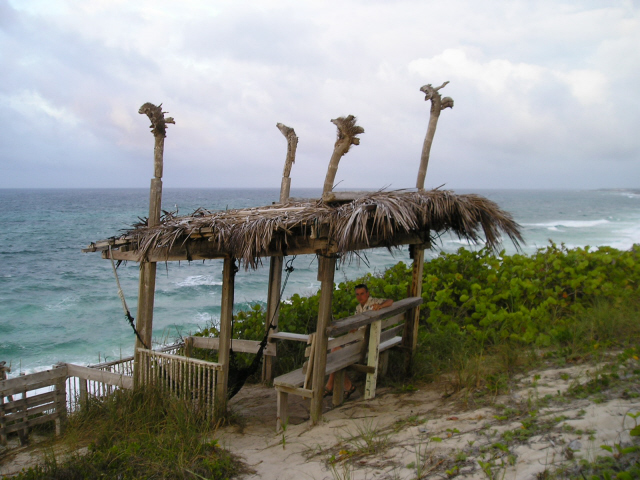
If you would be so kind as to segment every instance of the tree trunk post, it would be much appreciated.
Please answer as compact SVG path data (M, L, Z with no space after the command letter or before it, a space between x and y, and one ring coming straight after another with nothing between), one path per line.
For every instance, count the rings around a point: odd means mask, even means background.
M414 356L417 346L418 331L420 312L420 305L407 311L405 315L405 324L403 334L403 344L405 355L405 370L408 376L411 374ZM424 245L410 245L410 252L413 259L412 278L408 288L407 297L421 297L422 293L422 282L424 263Z
M280 301L280 294L282 275L283 261L283 257L279 256L272 256L270 259L270 264L268 294L268 299L265 328L269 329L269 323L275 326L274 331L277 331ZM293 129L279 122L276 126L287 139L287 153L284 167L279 201L282 205L287 202L290 195L290 185L291 183L290 174L292 166L295 162L295 156L298 142L298 138ZM263 364L262 379L263 382L270 382L273 377L273 371L275 364L274 357L269 356L265 356Z
M440 86L435 88L430 84L425 85L420 89L425 95L425 101L431 100L430 117L428 127L423 146L420 165L417 180L416 188L423 191L431 148L435 134L437 124L441 111L446 108L452 108L454 104L453 100L449 97L441 98L438 91L448 84L448 80Z
M319 267L318 278L321 282L321 294L319 302L319 308L315 342L316 344L312 378L312 384L313 396L311 400L310 416L313 425L318 424L322 417L323 397L325 381L325 374L327 358L328 338L326 331L332 316L332 299L334 287L334 281L336 258L332 257L319 255L318 258Z
M165 119L162 105L156 106L150 103L146 103L140 107L138 114L147 114L151 122L151 130L155 140L154 151L154 177L151 181L150 192L149 215L147 225L152 228L160 223L162 187L164 140L166 136L166 124L170 123L175 124L173 118L169 117ZM156 263L140 259L140 274L136 328L140 338L136 338L135 348L151 348L153 315L156 274ZM137 372L139 365L134 360L134 382L138 377Z
M335 124L338 130L337 135L337 139L334 146L334 151L330 160L323 188L323 195L332 191L340 159L347 153L352 145L359 145L360 141L357 135L364 133L364 129L356 124L357 119L352 115L345 117L340 117L330 121Z
M223 268L223 278L220 323L220 332L218 354L218 363L222 365L222 371L218 373L215 395L215 413L217 418L220 418L226 414L228 395L228 386L232 325L234 297L235 275L237 271L234 258L229 257L225 257Z

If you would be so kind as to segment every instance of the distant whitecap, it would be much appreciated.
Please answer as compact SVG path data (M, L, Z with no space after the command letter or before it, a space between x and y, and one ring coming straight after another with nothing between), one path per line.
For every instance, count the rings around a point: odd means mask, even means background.
M216 281L214 275L197 275L193 276L190 276L185 279L181 281L176 283L176 286L181 287L209 286L222 285L222 282Z

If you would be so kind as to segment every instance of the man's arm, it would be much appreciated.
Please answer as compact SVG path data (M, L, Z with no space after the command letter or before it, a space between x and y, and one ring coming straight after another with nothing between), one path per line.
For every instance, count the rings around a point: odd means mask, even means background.
M376 311L390 306L393 304L393 300L391 299L386 299L385 301L379 304L374 305L372 308L372 310L376 310Z

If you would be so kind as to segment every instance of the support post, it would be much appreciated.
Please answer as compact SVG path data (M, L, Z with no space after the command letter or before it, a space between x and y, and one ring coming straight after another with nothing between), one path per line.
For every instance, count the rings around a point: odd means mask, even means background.
M374 373L369 373L366 375L366 379L364 395L364 399L367 400L375 398L377 381L378 370L379 350L381 330L381 319L372 323L370 327L370 331L368 347L368 358L367 365L374 368Z
M413 359L417 346L417 342L420 311L420 305L411 309L406 312L402 343L405 353L405 370L408 375L411 373ZM422 291L422 282L424 263L424 245L410 245L410 251L413 261L412 276L407 295L409 297L421 297Z
M166 123L175 123L172 117L164 118L164 113L161 109L162 105L156 106L150 103L145 103L139 110L138 114L146 114L151 122L152 133L155 139L154 150L154 177L151 181L150 192L149 215L147 225L152 227L160 223L162 187L164 140L166 136ZM135 348L151 349L153 314L156 274L156 263L140 259L140 274L136 328L140 337L136 339ZM138 377L135 373L139 367L134 360L134 380Z
M226 414L227 403L230 353L233 308L234 298L234 287L236 268L235 259L227 256L224 260L222 293L220 323L220 331L218 357L218 361L222 366L222 371L218 372L217 379L215 405L215 412L217 419Z
M430 118L421 156L421 161L418 174L416 186L418 189L423 190L432 145L440 113L444 108L453 108L454 102L451 97L444 97L443 99L438 91L450 82L446 81L440 86L435 88L430 84L425 85L420 89L425 95L425 101L431 101Z
M269 323L275 326L274 331L278 331L278 322L280 302L280 294L282 278L283 261L283 257L279 256L271 256L270 262L267 311L265 328L269 329ZM287 126L279 122L276 126L287 139L287 153L283 173L279 200L282 205L288 201L290 194L290 185L291 183L290 174L293 163L295 163L295 156L298 142L298 138L293 128ZM273 372L275 365L275 359L278 357L265 356L263 364L262 379L263 382L270 382L273 378Z
M87 379L79 378L78 377L79 393L79 402L80 410L85 411L88 406L88 399L89 401L88 392L88 383Z
M328 343L328 337L326 331L332 316L332 299L334 287L334 280L336 257L318 256L319 270L318 278L321 282L321 291L315 341L316 345L312 381L313 396L311 400L311 409L310 413L312 424L315 425L322 419L323 396L324 390Z
M54 388L55 388L55 400L57 415L55 422L55 427L56 435L59 436L64 432L67 420L66 393L67 395L66 386L66 377L62 377L56 381Z

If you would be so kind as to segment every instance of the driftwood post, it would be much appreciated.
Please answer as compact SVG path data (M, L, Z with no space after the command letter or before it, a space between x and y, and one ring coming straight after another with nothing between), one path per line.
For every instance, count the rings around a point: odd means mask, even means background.
M347 153L352 145L359 145L360 141L357 135L364 133L364 129L356 124L357 119L352 115L345 117L340 117L330 121L335 124L338 130L337 135L337 139L334 146L334 151L331 157L323 188L323 195L327 194L332 191L340 159Z
M331 320L332 312L332 298L334 287L334 280L336 257L330 256L318 255L318 280L321 281L321 294L319 302L319 308L315 341L316 343L312 377L312 384L313 396L311 400L311 405L310 412L312 424L316 425L322 419L323 396L324 390L328 343L327 328Z
M423 145L420 167L418 174L416 188L423 190L429 160L430 152L438 121L441 111L446 108L452 108L454 104L453 100L449 97L441 98L439 91L450 82L446 81L440 86L435 88L430 84L425 85L420 89L425 95L425 101L431 101L430 118L427 131Z
M218 353L218 363L222 365L222 371L218 372L215 394L215 414L220 419L226 412L227 403L230 353L233 308L236 267L234 258L230 257L225 257L223 267L223 278L220 320L220 329Z
M165 119L162 110L162 104L156 106L150 103L146 103L140 107L138 114L147 114L151 122L151 131L155 138L154 153L154 177L151 181L148 226L152 227L159 224L161 209L163 162L164 140L166 136L166 123L175 124L173 118L169 117ZM140 274L137 317L136 326L139 336L136 340L136 348L151 349L153 313L156 273L156 263L140 259ZM134 378L137 378L138 364L134 363Z
M450 82L446 81L440 86L435 88L430 84L425 85L420 89L425 95L425 101L431 101L430 118L423 146L416 187L420 190L424 190L424 186L431 149L440 113L444 108L452 108L455 102L449 97L441 98L439 91ZM419 306L407 312L403 340L403 344L406 353L405 367L408 374L411 370L413 357L417 346L420 308ZM420 297L422 293L422 280L424 264L424 245L411 245L410 250L413 261L412 280L409 286L407 296L412 297Z
M266 319L266 327L268 330L270 322L275 327L274 331L277 331L279 309L280 303L280 293L282 276L283 260L283 256L271 256L270 261L268 296L268 301ZM291 183L290 174L293 163L295 163L295 156L298 142L298 138L293 129L281 123L277 123L277 127L287 140L287 153L284 167L279 200L281 204L287 203L290 193L290 185ZM270 356L265 356L263 366L262 379L265 383L271 381L273 377L274 357Z

